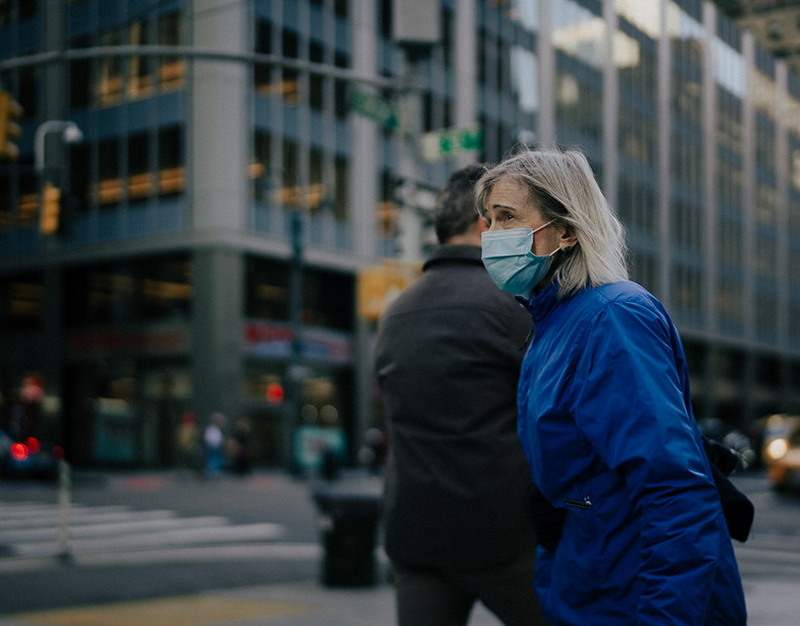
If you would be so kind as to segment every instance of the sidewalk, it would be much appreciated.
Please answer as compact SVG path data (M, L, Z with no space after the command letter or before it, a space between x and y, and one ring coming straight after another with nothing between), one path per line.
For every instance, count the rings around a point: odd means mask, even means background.
M41 625L78 626L140 626L144 624L151 626L247 626L391 626L394 622L393 588L388 584L362 588L329 588L309 581L208 592L201 594L23 614L0 620L0 626L28 626ZM757 626L792 626L797 624L797 585L793 583L758 582L746 584L750 624ZM476 605L468 626L498 626L499 621L481 606Z
M317 583L309 581L290 584L281 584L208 592L192 595L124 602L102 605L19 614L0 620L0 626L30 626L41 625L78 626L186 626L344 626L390 626L395 623L393 587L386 583L373 587L353 588L327 588ZM500 622L481 606L475 606L469 626L497 626Z

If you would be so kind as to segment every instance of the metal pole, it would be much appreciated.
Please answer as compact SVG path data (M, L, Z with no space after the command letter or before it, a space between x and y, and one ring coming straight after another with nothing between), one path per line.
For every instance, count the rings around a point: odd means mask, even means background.
M60 132L65 143L73 143L82 141L84 136L81 130L74 121L54 120L48 120L39 125L34 135L34 160L39 189L39 197L40 217L44 212L45 197L44 197L46 184L49 182L48 177L47 164L45 156L46 150L46 135L52 132ZM60 184L61 188L70 181L68 172Z
M67 143L80 142L83 138L83 134L79 127L72 121L54 120L48 120L39 125L35 133L34 143L35 161L35 168L41 177L46 167L45 152L45 138L48 133L53 132L62 132Z
M59 486L58 497L59 519L59 552L58 556L61 561L68 563L72 561L72 555L69 543L69 531L71 499L71 476L70 467L66 460L61 459L58 464L59 472Z
M289 291L289 307L291 334L289 361L287 372L288 391L287 396L285 426L288 438L288 459L291 472L297 470L294 452L294 439L299 423L300 404L302 399L301 386L304 375L303 360L303 339L302 314L304 282L303 277L304 250L303 235L303 217L302 208L296 207L291 210L291 234L292 248Z
M421 131L421 97L419 85L419 68L415 55L406 51L403 78L403 89L400 100L401 130L400 174L404 180L417 181L421 178L418 172L418 148ZM422 253L422 223L416 207L404 205L400 213L400 255L403 260L413 263L419 260ZM397 204L403 205L402 201Z
M199 48L187 46L151 45L126 45L124 46L107 46L45 52L0 61L0 72L37 65L105 57L121 57L136 56L140 57L181 56L188 58L213 60L264 65L274 65L362 84L366 84L381 88L391 89L395 87L395 80L378 75L365 75L331 65L284 57L277 55L253 53L240 53Z

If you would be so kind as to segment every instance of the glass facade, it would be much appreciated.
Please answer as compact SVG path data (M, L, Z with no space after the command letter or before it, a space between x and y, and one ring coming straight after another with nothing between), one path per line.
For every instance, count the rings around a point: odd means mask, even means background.
M440 0L440 42L411 59L393 39L392 0L251 0L218 7L210 0L71 0L48 2L0 1L0 85L24 106L20 159L0 165L0 340L8 347L0 357L4 421L32 374L45 381L40 425L63 439L78 464L170 465L174 425L186 410L205 420L215 410L251 418L262 464L285 464L298 424L345 431L351 461L366 427L380 423L370 381L371 322L356 318L356 279L359 269L385 258L420 261L432 239L426 206L409 208L398 192L411 164L416 182L435 189L463 161L495 162L522 145L580 146L628 229L633 277L662 299L680 327L689 353L698 417L720 417L743 426L770 411L800 411L800 391L791 384L800 364L800 277L790 269L800 264L800 79L705 0ZM478 126L483 149L422 159L408 134ZM56 236L41 232L41 191L45 183L62 189L60 227ZM70 144L59 131L34 138L49 120L72 120L81 128L83 140ZM409 213L414 213L425 231L418 249L408 249ZM69 51L63 63L40 62L31 56Z

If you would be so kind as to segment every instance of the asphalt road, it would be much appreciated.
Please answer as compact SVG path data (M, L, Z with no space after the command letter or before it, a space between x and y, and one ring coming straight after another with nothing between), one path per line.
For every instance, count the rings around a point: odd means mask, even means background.
M243 478L228 476L210 482L172 472L77 474L71 494L71 560L57 558L58 490L55 485L0 482L0 624L102 624L107 617L87 618L106 607L120 617L124 602L135 602L126 609L148 607L170 616L162 601L186 617L180 624L228 624L244 605L230 598L247 598L256 618L242 624L317 624L383 624L392 624L392 586L387 583L388 568L379 551L376 586L332 591L321 584L320 514L311 496L318 484L276 472L262 472ZM751 539L735 546L747 593L751 624L769 626L795 625L800 607L800 494L777 495L768 488L762 474L755 472L734 479L756 504L756 521ZM350 478L346 484L358 490L378 493L379 478ZM205 606L207 614L189 622L187 606ZM471 625L497 623L479 608ZM235 611L216 623L209 618L212 612ZM84 611L70 620L65 611ZM37 612L48 610L59 610L43 617Z

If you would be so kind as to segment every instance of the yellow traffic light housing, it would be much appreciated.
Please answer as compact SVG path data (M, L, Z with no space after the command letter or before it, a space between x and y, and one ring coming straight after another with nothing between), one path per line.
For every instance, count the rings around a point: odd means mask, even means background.
M358 273L357 286L358 315L362 318L369 321L377 321L391 301L419 274L420 268L418 264L408 264L400 261L387 259L381 264L362 268Z
M21 128L17 122L21 119L23 113L23 109L19 103L14 100L10 92L6 91L0 91L0 158L4 158L8 160L16 160L19 155L19 149L16 143L19 139L21 135Z
M57 233L60 225L61 197L61 190L48 182L44 187L42 197L42 203L40 217L40 232L45 235L52 235Z

